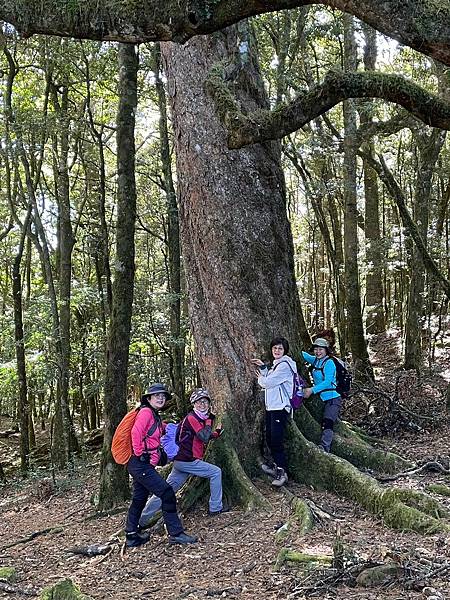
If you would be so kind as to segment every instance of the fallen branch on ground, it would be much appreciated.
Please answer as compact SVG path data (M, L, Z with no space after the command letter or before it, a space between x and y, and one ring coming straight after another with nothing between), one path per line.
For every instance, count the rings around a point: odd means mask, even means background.
M382 482L388 482L398 480L399 478L406 477L417 474L424 471L429 471L441 473L446 475L450 474L450 470L445 468L439 462L435 461L430 461L421 466L407 470L392 476L377 476L376 479Z
M17 546L15 545L25 544L31 541L37 537L43 535L50 534L59 533L63 530L63 526L56 525L58 526L49 527L45 529L33 532L33 533L26 537L10 543L0 548L0 552L12 547Z

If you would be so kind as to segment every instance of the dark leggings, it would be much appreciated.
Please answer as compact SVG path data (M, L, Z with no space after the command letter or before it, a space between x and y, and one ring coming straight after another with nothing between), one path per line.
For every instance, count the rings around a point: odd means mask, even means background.
M156 471L154 467L149 464L141 462L138 457L132 456L127 466L129 472L133 479L133 495L131 504L129 508L125 530L127 532L137 532L139 520L150 494L154 494L160 498L162 502L162 513L169 535L176 536L183 531L183 527L177 513L176 500L175 494L172 488Z
M273 459L277 466L287 470L287 462L284 449L284 437L287 423L290 415L288 411L281 409L283 410L266 411L265 414L266 441Z

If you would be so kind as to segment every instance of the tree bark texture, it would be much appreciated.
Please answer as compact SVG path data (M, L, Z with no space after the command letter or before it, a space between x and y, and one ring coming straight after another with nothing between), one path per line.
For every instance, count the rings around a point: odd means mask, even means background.
M247 28L233 29L209 37L197 37L183 47L168 43L162 45L168 79L168 92L172 110L177 164L182 243L185 266L190 319L197 350L197 357L204 384L210 387L216 411L227 415L230 420L229 436L242 462L249 468L259 453L260 433L259 420L254 417L262 412L251 359L262 355L275 335L286 335L295 351L300 348L298 315L301 314L294 273L292 236L286 210L284 177L280 164L280 148L277 142L254 146L238 151L227 150L226 132L218 119L212 102L202 84L212 64L232 55L244 66L235 90L244 106L268 106L257 66L248 50ZM244 52L236 57L239 42Z
M429 220L429 211L432 181L434 168L445 139L445 133L435 130L428 135L424 132L415 136L417 141L417 174L414 199L413 218L418 231L426 246ZM424 300L425 276L426 269L420 258L420 251L414 243L410 259L410 284L408 296L408 304L405 331L405 356L404 365L406 369L412 369L421 370L423 357L422 344L422 330L421 315L423 314Z
M117 207L116 252L114 268L113 299L108 338L105 390L105 414L104 439L101 468L99 507L105 509L120 503L129 497L128 475L125 469L114 462L111 453L111 443L114 432L121 419L127 411L127 381L131 324L135 268L135 243L134 239L136 214L135 156L135 115L137 104L137 78L138 62L135 46L122 44L119 47L119 103L117 119L117 160L118 174Z

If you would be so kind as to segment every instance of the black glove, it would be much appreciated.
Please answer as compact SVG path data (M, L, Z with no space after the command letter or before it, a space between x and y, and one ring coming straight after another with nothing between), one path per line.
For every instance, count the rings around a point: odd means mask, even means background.
M159 448L159 457L158 466L164 466L169 462L167 453L165 451L163 448Z

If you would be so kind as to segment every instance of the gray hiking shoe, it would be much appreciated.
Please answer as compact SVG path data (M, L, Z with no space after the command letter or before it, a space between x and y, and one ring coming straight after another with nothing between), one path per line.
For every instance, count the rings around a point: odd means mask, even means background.
M275 487L280 487L286 484L288 480L288 476L283 468L277 467L277 469L275 477L273 481L272 480L272 485L277 486Z
M276 477L277 473L277 466L273 463L272 465L266 464L261 464L261 470L266 474L272 477Z
M186 532L183 532L176 536L169 536L169 543L172 544L189 544L196 543L198 540L197 536L193 536L185 533Z

